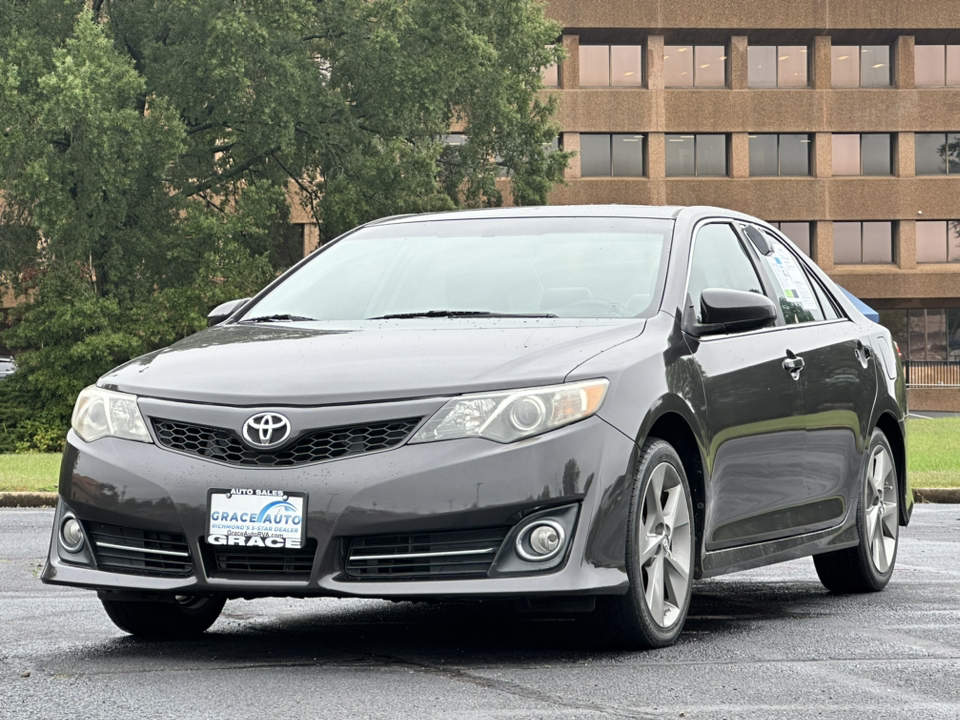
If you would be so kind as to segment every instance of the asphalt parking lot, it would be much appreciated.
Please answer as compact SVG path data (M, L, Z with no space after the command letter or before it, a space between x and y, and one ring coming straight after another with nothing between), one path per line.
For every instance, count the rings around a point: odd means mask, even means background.
M886 592L864 596L834 596L823 590L808 559L696 583L688 627L675 647L646 653L612 652L600 645L589 621L519 615L501 604L410 605L375 601L285 599L229 602L221 618L201 641L168 643L140 642L123 635L108 621L93 593L41 585L38 576L52 517L51 509L0 510L0 718L764 718L960 718L960 505L917 505L912 525L903 532L897 571Z

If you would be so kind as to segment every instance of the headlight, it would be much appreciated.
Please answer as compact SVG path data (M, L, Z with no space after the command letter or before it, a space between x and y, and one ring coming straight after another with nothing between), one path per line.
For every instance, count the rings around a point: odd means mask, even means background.
M95 386L89 386L80 392L74 408L71 421L72 428L84 441L91 442L102 437L109 436L150 443L151 439L137 404L137 396L102 389Z
M481 437L505 443L548 431L588 417L596 412L602 404L609 382L606 378L552 386L521 389L501 392L464 395L449 401L417 432L410 442L418 443L466 437Z

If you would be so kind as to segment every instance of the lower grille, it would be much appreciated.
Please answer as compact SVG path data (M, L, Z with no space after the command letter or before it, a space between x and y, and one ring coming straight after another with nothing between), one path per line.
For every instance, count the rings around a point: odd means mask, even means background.
M460 577L485 577L509 529L508 527L475 530L366 537L355 538L350 541L347 553L346 574L353 578L369 580L389 580L430 579Z
M193 564L188 545L183 535L138 529L93 522L85 522L85 529L92 544L98 567L107 571L158 577L181 577L193 574Z
M301 549L283 549L232 547L205 545L205 562L210 577L225 576L281 576L285 579L306 579L310 576L317 548L316 539L309 539Z

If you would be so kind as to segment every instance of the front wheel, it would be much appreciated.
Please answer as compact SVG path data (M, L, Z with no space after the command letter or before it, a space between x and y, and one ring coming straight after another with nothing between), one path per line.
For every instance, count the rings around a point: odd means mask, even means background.
M626 567L631 586L625 595L601 597L600 609L608 632L617 643L638 648L664 647L674 643L682 630L690 604L695 544L691 495L688 482L679 456L669 443L658 439L648 439L642 447L632 493L626 548Z
M107 614L118 628L135 636L159 639L182 639L202 634L214 623L219 616L225 603L224 597L191 596L175 596L169 601L112 600L101 596L101 602Z
M868 460L862 473L857 522L860 544L854 547L814 556L814 562L820 580L829 590L840 593L854 593L875 592L883 589L891 578L897 556L899 520L899 486L892 450L883 432L875 428L868 450Z

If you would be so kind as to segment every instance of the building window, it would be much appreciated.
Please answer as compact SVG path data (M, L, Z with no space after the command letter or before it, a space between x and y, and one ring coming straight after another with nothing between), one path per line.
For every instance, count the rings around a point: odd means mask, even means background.
M915 133L915 173L919 175L960 173L960 133Z
M644 136L639 134L591 134L581 133L580 138L581 177L639 177L644 175Z
M750 176L809 176L810 136L805 134L757 134L749 136L749 162Z
M666 87L676 88L691 87L705 88L726 86L726 50L724 46L708 46L673 45L664 47L664 81Z
M642 47L638 45L580 45L580 87L642 87Z
M960 222L954 221L916 221L916 254L918 263L935 263L956 262L960 261Z
M960 45L915 45L915 87L951 87L960 86Z
M838 176L863 175L892 175L892 146L890 134L833 134L832 139L833 175Z
M932 361L939 362L960 360L960 309L950 308L938 309L888 309L879 311L880 323L888 329L899 346L905 360L912 361ZM920 381L916 384L925 384L921 369L918 377L912 377L911 382ZM919 373L915 367L910 374Z
M807 46L756 46L750 45L748 49L748 86L752 88L808 87L808 59Z
M667 177L692 176L727 176L727 149L726 134L667 134L665 152Z
M792 241L806 256L811 257L811 224L808 222L774 222L770 224L780 230L780 232Z
M559 69L557 63L552 63L544 68L542 71L542 82L544 87L553 88L559 87ZM547 48L552 50L554 46L548 44Z
M893 243L892 222L888 221L878 222L833 222L834 250L834 264L876 264L893 262Z
M854 46L835 46L831 47L832 59L832 87L889 87L891 83L890 48L886 46Z

